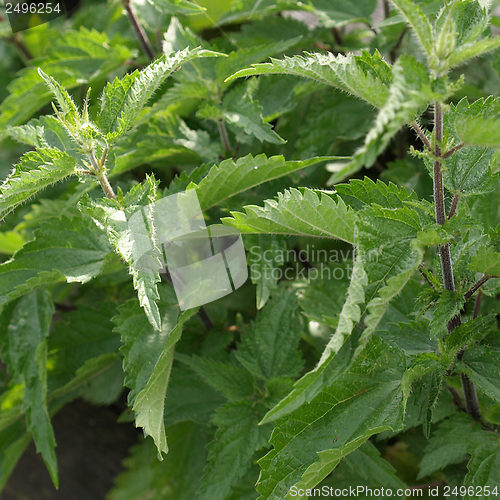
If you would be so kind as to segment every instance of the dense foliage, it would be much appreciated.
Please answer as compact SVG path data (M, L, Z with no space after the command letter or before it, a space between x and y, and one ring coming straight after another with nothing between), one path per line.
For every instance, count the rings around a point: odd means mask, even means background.
M57 448L51 417L75 397L106 406L127 390L129 410L121 416L144 430L145 438L132 448L109 499L142 498L220 500L306 498L311 487L362 485L394 489L436 484L451 486L452 498L495 498L500 484L500 343L498 324L500 281L500 100L493 95L500 84L500 37L495 36L495 4L486 0L392 0L376 11L377 1L170 0L124 1L85 1L70 15L12 36L6 21L1 21L0 156L4 181L0 188L0 309L0 356L4 367L0 379L0 487L32 439L57 487L58 481ZM125 224L131 214L155 201L186 189L195 189L208 224L223 223L242 232L251 279L235 293L195 310L180 311L168 275L144 271L133 256L134 236Z

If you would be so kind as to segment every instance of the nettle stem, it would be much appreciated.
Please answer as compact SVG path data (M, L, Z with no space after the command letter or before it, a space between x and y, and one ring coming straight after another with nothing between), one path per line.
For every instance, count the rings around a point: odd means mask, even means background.
M435 216L437 224L444 225L446 218L446 214L444 193L443 178L441 165L442 161L442 156L441 145L443 137L443 115L440 103L435 103L435 138L434 153L435 157L433 174L434 186ZM444 286L448 290L455 291L455 287L452 263L451 260L450 245L446 244L439 247Z
M448 220L452 218L456 211L458 205L459 199L459 194L455 194L453 198L452 202L448 216Z
M434 169L433 173L435 210L436 222L441 225L445 224L446 216L442 168L442 163L444 156L441 150L441 146L443 139L443 115L440 103L436 102L434 110L435 128L435 135L434 154L436 159L434 163ZM477 394L474 386L471 380L465 374L461 374L461 381L465 399L467 412L474 418L478 420L481 418ZM455 286L452 262L451 259L450 244L446 244L439 247L444 286L446 290L455 291ZM448 323L448 332L451 332L461 324L461 319L459 314Z
M116 200L117 198L109 181L106 175L106 172L104 164L107 154L107 147L102 156L101 160L97 160L95 153L93 149L90 150L89 155L90 159L93 169L93 173L97 178L106 197Z
M217 125L222 144L226 154L230 153L232 148L229 139L229 137L225 123L223 119L219 119L218 121L217 119Z
M125 10L126 8L127 15L144 51L151 61L155 59L153 48L144 30L137 17L129 0L124 0Z

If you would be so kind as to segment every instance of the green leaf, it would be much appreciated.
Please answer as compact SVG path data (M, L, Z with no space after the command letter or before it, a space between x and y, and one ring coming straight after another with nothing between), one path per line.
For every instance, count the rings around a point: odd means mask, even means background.
M39 118L30 120L28 124L15 127L9 127L6 132L12 138L17 141L34 147L38 150L42 148L53 148L61 151L76 159L81 166L86 157L82 152L80 147L65 127L57 117L49 115L44 115Z
M241 341L236 352L236 357L240 363L256 376L265 379L276 377L294 377L301 371L302 361L298 345L303 328L297 313L297 305L294 291L282 289L275 293L268 303L258 315L252 329L246 332Z
M270 421L287 414L298 406L314 398L325 384L334 381L350 358L354 348L357 356L373 334L393 299L401 292L415 272L422 259L423 253L415 241L421 222L418 213L408 206L401 206L409 196L405 189L401 190L401 199L395 195L397 190L384 188L366 179L363 190L359 182L354 183L352 190L344 188L344 192L354 193L362 199L378 198L381 193L392 194L393 205L400 208L384 208L374 204L358 212L357 232L356 237L357 251L352 275L345 302L340 315L336 331L326 346L318 365L299 380L290 394L266 415L264 421ZM356 327L357 333L357 344L353 346L346 342ZM377 193L372 195L366 194L373 190Z
M492 40L481 38L488 25L489 18L487 8L476 0L462 0L442 7L436 21L435 34L436 45L434 49L435 55L434 67L441 75L453 67L464 62L468 59L488 51ZM498 45L494 42L492 48Z
M176 359L189 367L205 381L209 385L220 392L230 401L239 401L252 397L254 390L254 383L253 376L246 370L240 366L232 363L213 360L198 356L189 356L177 354Z
M355 213L346 207L342 200L335 201L328 192L316 191L306 188L299 190L293 188L278 194L277 200L266 200L263 207L251 205L244 207L246 213L236 212L231 212L232 217L221 219L223 223L234 227L243 233L256 233L311 236L325 238L340 239L351 244L354 240L354 229Z
M122 204L115 200L105 199L93 201L87 196L83 197L79 203L80 210L92 217L97 224L104 227L108 235L108 239L117 252L129 266L129 272L133 278L133 282L141 305L144 309L149 320L155 329L161 330L161 318L156 302L158 298L157 284L160 280L159 272L161 268L159 251L155 247L153 224L153 205L157 197L157 185L154 178L148 176L144 183L134 186L124 198ZM142 257L142 253L135 250L144 244L144 234L140 231L132 231L129 225L129 219L139 211L143 213L146 235L151 240L152 255L147 254L147 258L151 260L151 265L137 262L138 258Z
M317 157L299 161L286 161L282 155L267 157L263 153L255 156L249 154L236 160L230 159L224 160L218 165L213 166L200 182L189 184L188 188L196 188L197 195L202 209L205 210L221 203L230 197L269 181L282 177L325 161L332 160L337 157Z
M159 113L146 120L146 119L130 133L120 138L114 146L113 151L115 155L114 165L110 173L110 177L114 177L141 165L148 165L154 162L162 162L166 167L181 163L192 164L197 164L200 160L212 162L219 158L221 148L219 144L212 141L210 136L206 131L199 129L192 129L180 118L174 114ZM186 176L186 171L181 172Z
M498 148L500 144L500 137L498 127L498 115L500 112L500 99L490 96L485 99L479 99L471 103L465 98L455 105L451 106L449 113L446 114L446 121L461 141L469 145L482 146L489 148Z
M377 4L376 0L360 0L354 3L347 0L343 0L333 3L328 0L312 0L312 11L318 16L321 23L328 27L340 26L348 22L365 21L370 18L371 14L375 11Z
M282 237L275 235L262 235L246 235L245 240L245 247L248 252L247 258L251 282L256 285L256 301L257 309L262 309L269 299L271 292L277 288L279 276L278 272L285 261L285 254L287 247L286 242Z
M129 403L136 416L136 426L143 428L146 435L150 435L153 439L160 455L168 452L164 422L164 415L165 399L173 358L175 345L181 336L183 324L194 314L194 310L186 311L179 315L179 311L171 289L160 288L163 295L162 320L162 326L160 331L155 331L145 315L136 299L130 300L119 308L118 315L113 318L117 331L121 336L123 345L121 349L124 356L123 367L126 375L125 383L131 390L128 397Z
M495 433L483 431L480 424L464 413L459 413L441 423L433 434L426 447L424 456L420 464L419 478L427 476L451 464L463 462L467 454L472 455L467 464L468 472L463 481L464 486L474 486L483 488L487 485L492 490L498 485L500 466L500 447L498 443L498 437ZM484 493L481 498L494 498L497 496ZM470 499L474 498L468 490L463 498Z
M169 75L181 67L182 64L198 57L207 57L221 55L210 51L197 49L193 50L186 49L169 55L162 56L144 69L125 76L123 80L116 79L105 87L101 99L101 107L96 123L109 140L113 141L133 127L138 118L140 113L154 93Z
M172 15L181 15L202 14L206 9L194 2L187 0L147 0L147 2L157 8L161 11L167 14Z
M500 37L497 36L491 39L485 38L468 43L456 48L452 53L447 62L450 68L460 65L473 58L478 57L497 49L500 47Z
M230 89L225 95L223 99L221 113L222 117L230 126L238 131L242 141L240 142L248 142L250 135L256 138L261 142L267 142L275 144L281 144L285 142L273 129L272 125L263 120L262 112L262 108L258 102L253 99L251 88L247 85L241 84Z
M491 191L493 187L494 176L492 174L493 157L494 151L488 147L478 146L469 146L462 149L446 160L445 164L446 168L444 175L444 182L447 189L454 193L465 196L472 196Z
M339 317L338 325L336 331L325 348L320 361L315 368L296 381L291 392L275 405L262 419L262 423L268 423L290 414L298 408L314 399L324 387L330 386L347 367L351 361L353 348L349 342L349 338L355 325L361 317L360 307L364 300L364 288L366 284L366 277L360 259L356 259L354 266L351 281L347 293L347 297Z
M435 353L424 353L419 355L413 360L412 364L406 371L403 376L401 384L405 399L406 404L412 392L416 403L419 409L418 420L423 422L423 428L424 436L428 439L430 434L432 418L434 409L438 401L446 367Z
M203 500L211 500L217 498L225 498L231 487L242 477L252 464L252 458L255 451L266 445L269 429L265 427L261 429L258 425L258 418L250 401L249 402L229 403L219 408L215 413L214 420L218 428L215 440L210 444L207 464L205 468L199 498Z
M406 488L405 483L397 477L396 471L388 461L381 457L379 450L369 441L345 457L331 475L322 483L337 489L349 488L355 485L363 484L373 489L383 487L387 489L397 490L399 488Z
M500 276L500 252L495 251L492 247L480 247L477 252L472 258L469 267L472 271L481 272L487 275L496 276Z
M164 500L190 500L196 496L201 480L199 471L204 467L206 453L205 449L207 438L206 433L203 427L189 422L184 422L167 428L171 448L164 462L158 461L158 453L152 440L148 439L133 447L129 456L125 459L124 463L126 470L119 475L115 481L115 485L108 495L109 500L136 500L140 498L152 498L161 496Z
M359 447L372 435L386 429L396 430L403 424L403 409L400 382L405 363L402 353L392 349L380 340L372 339L355 363L330 386L324 386L322 391L309 403L302 406L289 417L278 422L271 439L274 449L259 461L262 469L257 488L262 498L271 499L284 498L294 485L310 488L316 485L337 466L341 458Z
M308 275L296 281L300 291L298 297L300 308L309 321L322 323L333 328L337 328L341 311L343 306L353 268L349 258L353 257L352 250L330 250L307 247L304 253L301 249L297 255L299 260L307 255L314 259L311 263L312 267ZM309 327L315 327L314 323L309 323ZM316 271L312 271L313 267Z
M256 3L252 0L243 0L231 5L230 10L222 15L217 24L219 25L237 23L262 17L266 15L281 11L282 9L293 8L297 7L296 3L289 0L282 0L278 1L272 0L267 0Z
M376 329L391 302L403 289L417 270L422 261L424 252L416 238L418 232L422 227L420 215L415 209L408 206L400 208L382 208L375 204L360 211L359 236L358 243L359 251L362 256L369 283L365 294L366 298L366 316L364 320L364 328L359 341L361 347Z
M443 421L439 425L433 432L431 437L425 447L425 452L419 465L419 469L418 479L432 475L435 472L443 469L451 464L463 462L472 445L478 441L478 435L481 431L481 426L468 415L461 413L457 413L450 418Z
M475 487L473 495L468 489L466 495L463 496L464 500L471 500L478 497L475 494L476 488L481 487L483 492L482 498L487 499L492 499L498 497L498 486L500 479L500 447L498 444L498 435L491 433L488 435L489 441L476 449L467 465L468 472L464 479L464 486L470 486ZM489 487L490 495L483 489L485 486Z
M35 230L35 240L27 243L16 253L12 259L0 265L0 305L28 292L41 285L66 281L85 283L99 274L103 265L103 261L111 249L104 234L95 225L90 218L82 216L70 218L64 217L46 220Z
M51 76L47 75L41 68L38 68L38 72L47 85L51 92L54 96L59 106L63 118L71 123L76 123L80 117L79 112L73 100L65 88Z
M355 260L350 281L345 300L340 313L337 328L324 349L318 366L311 372L311 376L314 372L322 371L321 366L325 361L331 359L332 355L338 353L341 347L344 345L346 338L350 336L356 324L360 321L362 314L361 306L365 304L365 289L368 284L368 276L365 270L363 259L358 253Z
M436 21L436 29L440 29L443 24L445 24L448 18L452 19L456 38L456 45L460 47L465 44L476 41L484 33L488 26L489 19L488 12L488 7L480 0L463 0L459 2L456 2L441 10Z
M184 421L192 421L203 425L211 418L213 411L225 402L224 398L221 394L206 383L195 373L187 367L181 364L177 364L172 372L168 390L168 394L169 400L165 412L165 417L166 425L170 425L176 423Z
M500 353L485 346L479 346L467 349L462 361L457 368L462 372L467 374L477 388L478 389L496 402L500 402Z
M421 7L410 0L391 0L392 2L401 13L407 22L412 28L420 44L424 50L428 58L431 57L434 49L434 33L431 23L422 11Z
M315 14L322 25L330 28L346 24L347 22L366 21L376 8L376 0L360 0L355 3L345 0L338 1L333 4L328 0L312 0L308 3L299 3L288 0L282 0L278 1L268 0L255 3L254 0L243 0L231 6L231 10L225 14L218 20L218 24L236 23L265 16L266 22L270 19L269 15L275 12L280 12L284 10L303 10Z
M496 137L498 126L496 119L500 110L497 99L490 97L486 99L479 99L470 104L467 99L463 99L455 105L451 105L449 112L445 113L444 125L451 137L451 144L463 142L467 145L445 161L444 178L445 185L451 192L466 196L476 195L491 191L494 187L498 168L498 160L494 157L495 149L500 143L500 137ZM430 159L425 161L428 169L432 170L432 163Z
M131 57L130 50L118 42L110 41L106 35L83 27L78 31L70 30L61 36L60 32L50 39L43 57L36 60L36 65L21 70L18 77L10 83L8 89L10 93L0 106L0 128L10 125L16 125L22 123L50 101L51 93L37 71L37 66L45 72L49 74L65 88L75 88L106 75L118 67L127 59Z
M24 383L23 406L26 412L27 428L31 431L37 450L41 454L56 488L59 483L55 450L56 442L47 406L47 339L54 310L49 294L44 290L38 290L31 293L11 304L5 309L0 317L0 325L4 335L8 335L8 356L9 368L17 381Z
M5 231L0 233L0 253L8 255L11 255L20 249L24 245L25 241L22 235L14 231Z
M119 337L113 330L111 319L116 313L116 308L114 304L107 301L99 300L92 293L89 298L91 305L79 304L75 310L62 313L58 311L58 320L54 325L48 340L49 364L49 384L52 390L60 390L61 387L76 383L85 373L90 374L91 370L98 370L101 363L103 367L107 367L105 356L116 355L120 341ZM113 384L103 384L108 389ZM114 359L108 358L108 362Z
M257 63L266 59L275 54L283 54L290 48L296 45L301 41L302 37L298 36L291 38L289 33L286 33L287 38L283 40L281 39L273 43L258 44L252 43L245 47L239 47L235 50L229 53L227 58L223 58L218 60L216 65L217 81L225 88L228 84L224 84L224 80L238 70L253 63Z
M418 198L414 192L410 192L404 187L398 186L391 182L386 183L379 179L376 182L366 176L362 180L358 179L351 179L348 183L335 185L335 190L341 197L347 205L357 210L372 204L376 204L385 207L389 207L396 208L405 206L407 202L411 204L418 201Z
M355 261L345 301L339 316L338 324L335 332L325 347L320 360L316 367L304 375L295 383L292 391L269 411L264 417L263 422L270 422L290 413L305 403L311 401L325 387L332 383L345 367L345 364L349 362L351 355L346 339L351 335L354 327L360 319L362 314L361 307L365 301L364 291L367 284L367 277L362 260L358 255ZM331 362L335 357L335 363Z
M255 64L250 68L241 70L225 80L227 81L248 76L272 74L279 74L299 76L315 80L319 83L329 85L349 93L362 99L376 107L382 107L386 102L389 96L388 86L391 80L391 68L376 51L374 55L364 52L362 56L324 54L314 53L306 53L300 56L286 57L282 60L272 59L270 63Z
M0 186L0 217L4 217L18 206L47 187L66 178L75 173L76 161L67 154L55 148L42 148L35 151L28 152L22 156L20 162L16 165L11 173Z
M389 95L385 103L380 110L373 127L367 135L363 147L358 150L350 163L344 166L329 179L329 183L333 184L353 174L363 166L369 167L373 165L378 155L383 152L392 138L399 130L403 126L417 117L419 111L423 111L433 99L434 95L429 77L427 68L411 56L404 54L398 59L393 69L393 79L389 91Z
M474 144L484 146L490 148L500 148L500 134L499 130L500 120L492 118L475 117L471 118L467 118L457 126L457 132L460 138L465 142L469 144Z
M0 432L0 490L3 490L15 466L31 442L32 438L31 434L27 432L24 426L20 421L14 425Z
M307 108L302 111L300 107L304 102L304 98L300 100L296 93L308 93L307 87L312 90L311 82L298 82L293 78L276 76L259 80L259 102L268 108L272 118L296 109L296 117L293 130L283 130L290 142L294 144L296 153L302 157L308 157L331 151L351 151L351 141L357 141L365 136L372 126L376 110L367 103L340 92L332 92L330 88L326 88L314 94L314 98L307 102ZM327 170L337 167L336 163L327 164ZM262 101L263 93L266 97Z
M447 333L447 326L451 319L460 314L460 312L465 302L463 295L457 292L453 292L448 290L443 290L439 297L437 304L433 310L432 318L429 324L430 332L433 337L438 337L443 338Z
M464 322L447 335L445 339L445 346L446 348L443 353L447 356L448 360L454 360L460 351L467 349L476 342L480 341L490 333L492 333L492 328L495 324L495 315L493 312L492 314L482 315L465 322Z
M112 370L118 365L120 358L116 352L110 352L87 359L76 371L74 377L65 385L53 391L50 395L51 400L56 400L61 397L63 401L79 396L85 396L92 383L98 381L102 384L104 379L109 384L109 376L112 375Z

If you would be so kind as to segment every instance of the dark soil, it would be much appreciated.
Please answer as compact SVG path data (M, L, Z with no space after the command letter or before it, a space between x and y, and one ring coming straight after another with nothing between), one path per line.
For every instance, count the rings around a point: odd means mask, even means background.
M17 465L2 494L1 500L99 500L104 498L113 485L114 479L122 470L122 461L127 456L130 446L138 442L142 435L131 423L116 423L125 406L123 400L107 407L94 406L81 400L77 400L63 408L52 420L57 442L56 450L59 466L60 488L56 491L41 458L32 443Z

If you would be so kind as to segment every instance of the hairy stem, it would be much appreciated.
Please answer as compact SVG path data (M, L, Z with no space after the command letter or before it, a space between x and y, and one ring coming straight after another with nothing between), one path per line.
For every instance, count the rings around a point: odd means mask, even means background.
M479 290L479 291L476 297L474 307L473 318L477 318L479 315L481 303L482 294L482 290Z
M206 330L210 330L212 329L214 325L211 319L207 313L205 308L201 307L198 313L198 314Z
M429 151L432 152L432 148L431 144L427 138L424 131L416 121L410 123L410 125L424 144Z
M426 270L423 266L424 265L420 265L418 268L418 270L423 277L426 282L432 287L430 288L436 289L434 285L428 275L429 271Z
M443 117L441 105L436 101L434 112L435 125L434 154L436 158L434 162L433 178L434 182L434 190L435 212L436 222L441 225L445 222L444 190L443 185L443 179L441 167L442 158L441 145L443 137ZM447 286L445 278L445 286L447 289L454 290L454 283L452 287Z
M17 33L5 39L14 45L19 51L25 60L26 62L34 58L31 53L24 43L20 35ZM0 22L5 20L4 16L0 12Z
M465 300L466 300L470 299L475 292L480 289L481 286L488 281L491 277L492 276L487 275L485 275L479 279L466 293L464 296Z
M434 162L433 177L434 192L435 212L436 222L441 225L445 224L446 217L443 178L441 166L442 160L441 144L443 137L443 115L440 103L435 103L435 136L434 155L436 159ZM455 287L453 271L451 259L450 245L446 244L439 247L442 271L445 289L455 291Z
M116 200L117 199L112 187L111 186L108 180L106 175L102 172L101 174L97 176L102 189L106 196L106 197L111 198Z
M103 162L99 162L96 157L93 148L89 153L90 160L94 171L94 173L97 178L106 197L116 200L117 199L112 187L109 182L106 173ZM103 154L104 162L106 157L107 151L105 150L106 154Z
M390 15L390 8L389 1L387 0L383 0L383 4L384 18L387 19Z
M23 41L19 34L15 34L10 39L22 55L26 61L33 59L33 56Z
M443 138L443 115L441 105L436 101L434 110L435 128L435 135L434 154L435 158L433 175L435 210L436 222L441 225L445 224L446 217L444 195L443 178L441 166L443 159L443 155L441 149L441 145ZM480 415L479 404L475 388L471 380L463 373L461 377L462 386L465 398L467 412L475 419L480 420ZM450 245L446 244L439 247L440 256L444 285L445 289L455 291L455 287L452 263L451 260ZM460 316L457 316L448 323L448 332L452 331L461 324Z
M75 169L75 172L78 174L82 174L95 176L95 175L94 171L87 169Z
M455 405L462 411L467 411L463 404L461 397L458 391L454 388L448 385L446 385L446 387L451 394L453 398Z
M129 19L131 23L144 51L151 61L155 58L153 49L151 44L144 30L137 17L129 0L124 0L125 8Z
M231 147L227 130L225 123L223 120L218 120L217 123L219 133L223 147L226 153L230 152L232 148Z
M461 381L465 399L467 412L476 420L481 420L480 408L476 390L474 385L467 375L461 373Z
M400 49L402 44L405 37L408 32L408 28L405 27L401 33L396 43L392 49L390 51L390 59L393 64L396 60L398 53L399 49Z
M332 34L334 38L336 45L341 46L342 46L343 40L342 41L342 36L338 28L332 28Z
M465 146L465 143L461 143L452 148L443 155L443 158L446 159L450 157L455 153L460 150Z
M452 202L448 216L448 220L452 218L456 211L459 200L459 194L455 194L453 198Z
M477 420L481 420L478 397L474 386L472 382L465 374L461 374L461 381L466 403L466 411ZM481 298L481 291L480 289L475 301L473 317L477 318L479 314ZM457 358L461 360L465 352L465 348L462 348ZM481 283L475 290L479 289ZM468 296L470 297L474 291Z

